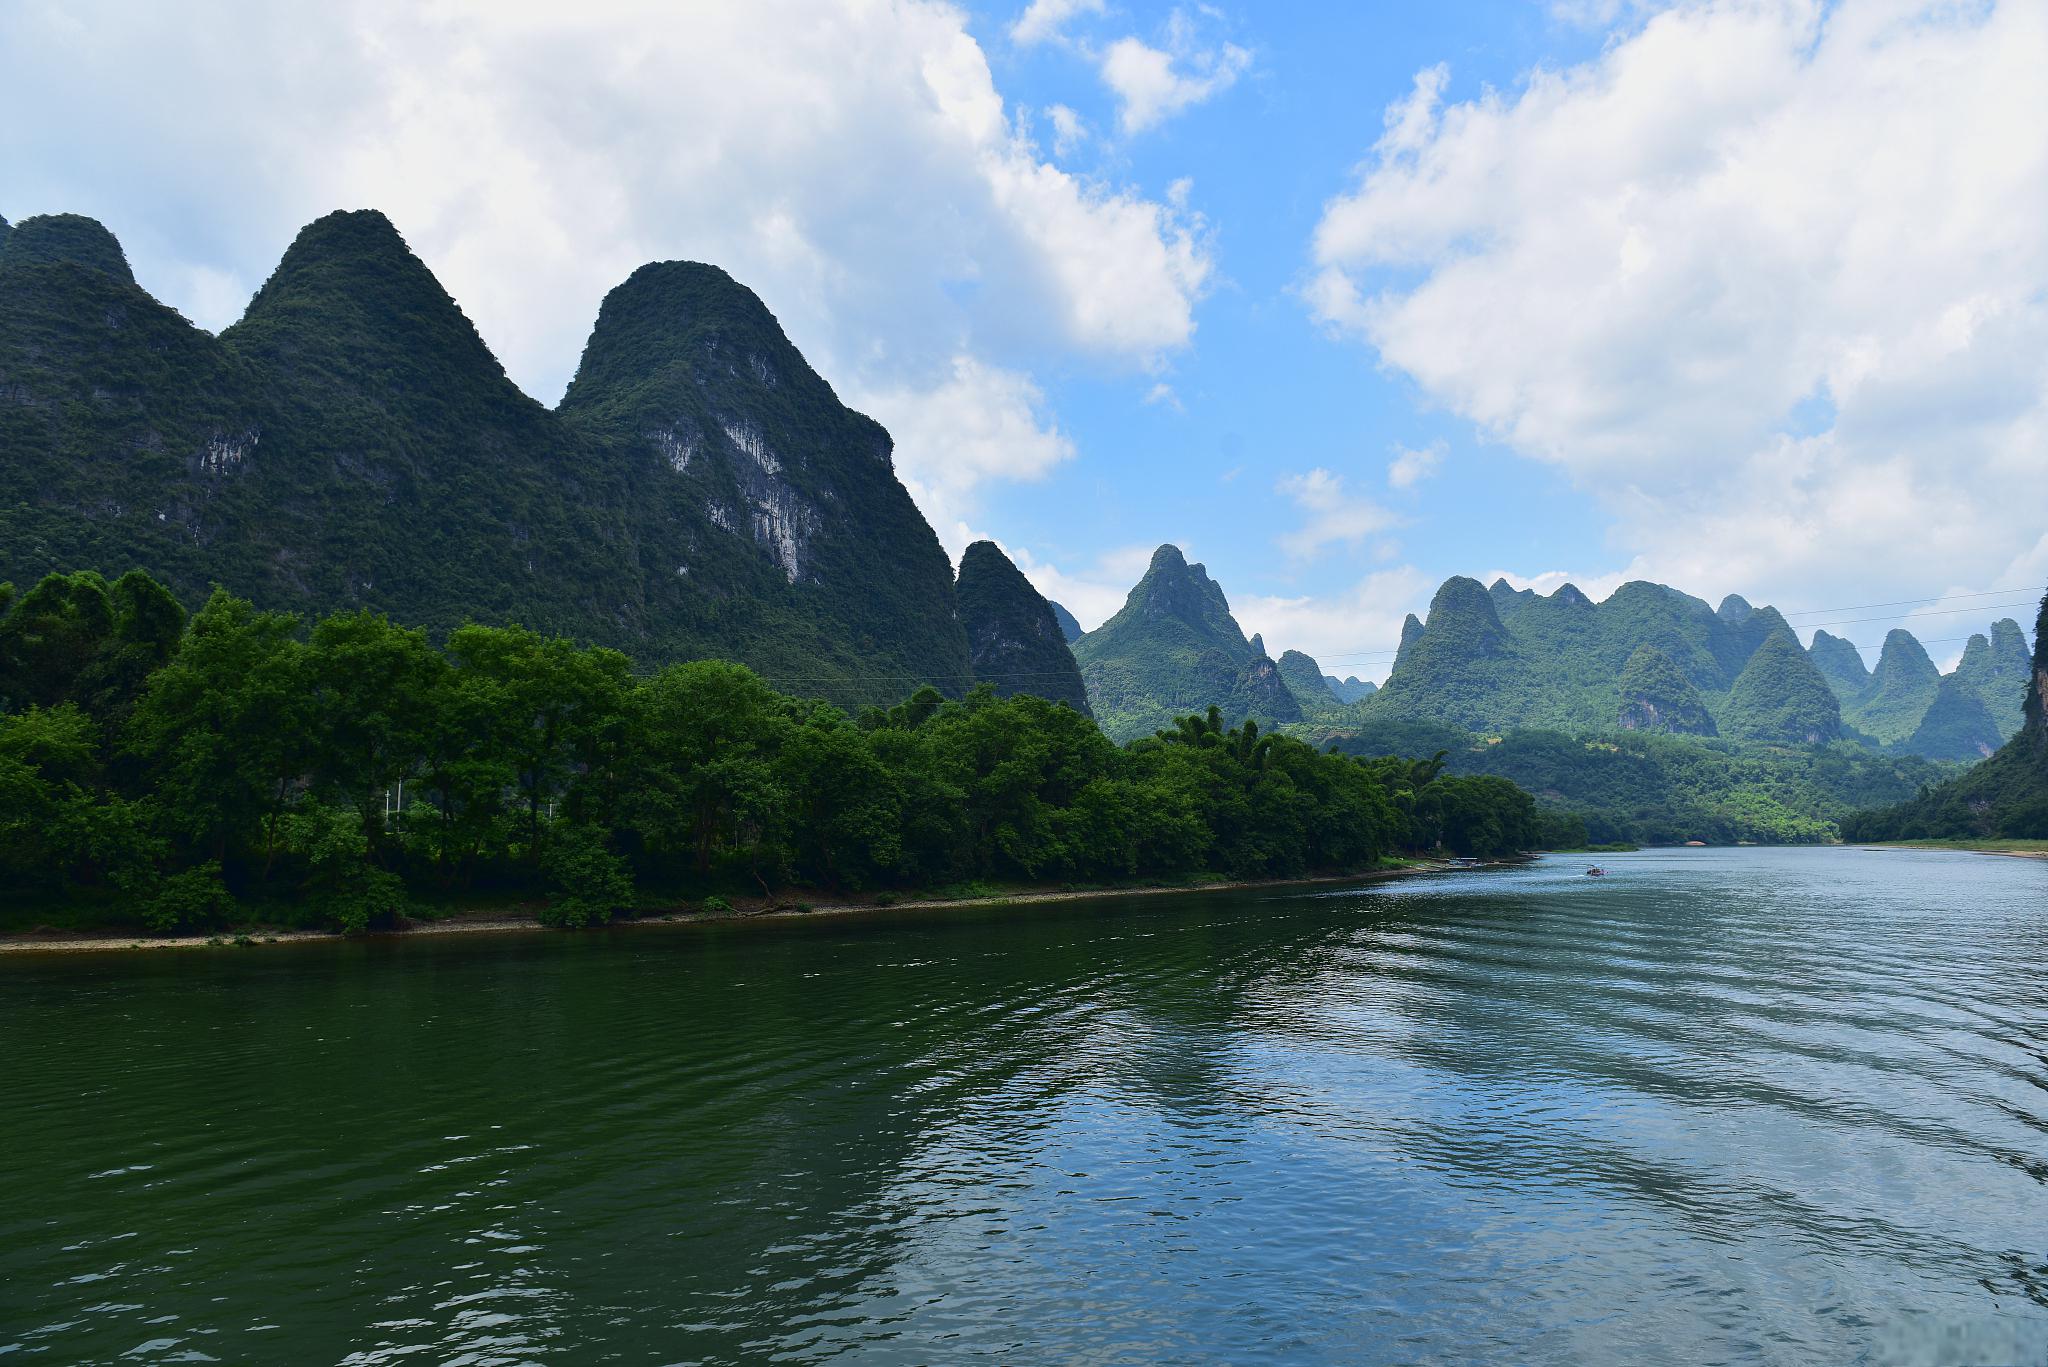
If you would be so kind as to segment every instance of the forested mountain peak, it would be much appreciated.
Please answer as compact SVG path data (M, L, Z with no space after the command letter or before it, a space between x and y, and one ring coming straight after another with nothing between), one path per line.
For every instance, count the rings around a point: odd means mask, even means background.
M1620 729L1702 735L1716 735L1716 724L1692 684L1664 651L1646 643L1636 649L1622 671L1617 684L1621 704L1617 719Z
M1126 738L1170 725L1175 716L1218 705L1232 721L1249 716L1266 723L1300 720L1302 710L1272 661L1257 653L1230 613L1224 593L1199 563L1189 563L1178 547L1168 543L1157 548L1146 571L1117 614L1073 645L1096 715L1113 738Z
M1940 673L1916 638L1909 631L1894 629L1887 634L1869 685L1847 712L1847 719L1861 730L1886 743L1905 741L1911 736L1932 703L1940 683Z
M1961 671L1941 678L1934 697L1904 747L1913 753L1937 759L1973 761L1992 755L2005 739L1984 700Z
M1821 744L1839 737L1841 730L1839 701L1789 630L1773 630L1757 648L1731 688L1722 717L1722 732L1734 737L1789 744Z
M1733 623L1745 620L1756 610L1749 602L1740 595L1726 595L1716 610L1716 616L1724 621Z
M2002 619L1994 623L1989 637L1973 633L1953 675L1968 682L1983 700L2002 737L2013 735L2024 722L2023 701L2031 671L2029 646L2016 620Z
M1279 674L1287 689L1300 704L1305 714L1329 711L1345 702L1330 686L1316 661L1304 652L1290 649L1283 652L1276 663Z
M470 621L519 623L629 650L653 662L710 655L742 660L784 686L850 703L898 698L925 680L957 693L970 675L948 559L890 468L888 434L841 404L795 352L758 299L712 267L657 266L613 296L673 330L637 350L594 337L592 361L615 381L557 415L518 391L459 307L381 213L332 213L302 229L239 323L215 340L110 270L83 270L25 255L18 225L0 254L0 373L22 401L0 405L0 475L35 495L0 509L0 577L28 583L55 569L149 567L194 603L216 582L270 607L317 613L361 605L439 632ZM622 397L646 400L647 424L609 420L636 416ZM697 344L744 335L744 349Z
M1050 606L994 542L983 540L971 544L962 555L956 590L963 628L966 632L974 681L991 683L1000 696L1028 694L1064 703L1086 714L1089 710L1083 680Z
M1339 679L1332 675L1324 675L1324 682L1340 703L1348 705L1374 695L1378 690L1378 685L1371 681L1361 680L1354 675Z
M1064 638L1070 646L1084 634L1083 630L1077 620L1070 611L1057 601L1048 600L1048 605L1060 627Z
M1822 629L1816 631L1808 651L1810 658L1842 702L1849 703L1863 693L1869 685L1870 674L1862 659L1861 653L1853 644Z
M429 420L452 415L457 405L478 401L540 408L515 387L470 320L384 215L374 210L333 211L301 229L238 323L222 334L222 342L294 384L346 391L383 407L395 404Z
M1898 807L1862 813L1844 825L1844 837L1856 840L1889 840L1934 837L1975 839L2048 837L2048 595L2043 596L2036 621L2036 635L2024 697L2022 729L1980 765ZM1953 687L1956 676L1951 675L1944 688Z
M10 264L51 264L65 262L106 274L131 286L135 281L124 252L115 235L95 219L81 215L63 213L32 216L10 227L0 218L0 260Z

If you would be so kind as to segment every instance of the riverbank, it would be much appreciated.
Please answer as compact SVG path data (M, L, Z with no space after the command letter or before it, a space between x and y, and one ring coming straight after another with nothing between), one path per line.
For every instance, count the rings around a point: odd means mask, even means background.
M1094 888L1016 887L968 896L893 896L881 893L861 900L811 904L795 894L774 898L736 898L726 910L707 911L680 904L672 908L650 907L600 928L617 929L740 921L804 920L866 913L927 912L1012 906L1028 907L1069 901L1326 885L1356 885L1427 873L1508 867L1526 859L1502 859L1489 861L1427 860L1359 872L1300 878ZM257 925L209 934L172 935L30 931L0 936L0 954L197 949L328 942L351 938L336 930L275 928ZM368 940L457 934L576 933L541 924L538 902L469 912L441 918L412 920L401 926L374 930L353 938Z
M1943 850L1974 852L2035 859L2048 859L2048 840L2028 839L1999 839L1977 840L1947 839L1919 839L1914 840L1874 842L1861 846L1870 849Z

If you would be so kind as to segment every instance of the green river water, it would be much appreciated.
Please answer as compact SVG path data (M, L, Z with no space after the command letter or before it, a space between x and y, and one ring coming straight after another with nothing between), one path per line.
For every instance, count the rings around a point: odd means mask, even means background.
M1386 883L584 933L451 936L199 951L0 956L0 1362L513 1363L519 1362L1302 1363L2048 1362L2048 862L1933 852L1796 850L1658 851L1604 858L1610 877L1586 879L1584 858Z

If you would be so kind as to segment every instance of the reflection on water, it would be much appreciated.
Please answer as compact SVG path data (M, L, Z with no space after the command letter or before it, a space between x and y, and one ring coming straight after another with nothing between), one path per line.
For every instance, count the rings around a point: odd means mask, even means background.
M2048 863L1937 853L1757 849L1617 855L1600 881L1569 860L1336 891L1237 892L935 917L902 912L852 920L0 962L7 1177L0 1189L0 1355L59 1361L809 1361L848 1351L877 1361L2014 1361L2048 1353Z

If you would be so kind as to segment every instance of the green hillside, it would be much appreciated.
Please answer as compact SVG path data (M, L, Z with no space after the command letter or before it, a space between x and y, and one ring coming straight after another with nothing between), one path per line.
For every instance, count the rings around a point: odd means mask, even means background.
M715 655L747 661L780 686L849 703L898 697L924 680L958 693L970 674L946 556L892 471L887 433L844 406L795 351L759 299L713 268L672 262L645 268L608 298L562 410L552 413L513 386L469 321L379 213L329 214L301 232L237 325L215 339L135 287L113 237L88 220L59 215L17 224L0 251L0 461L10 492L0 504L0 578L31 584L53 569L147 567L193 604L218 582L266 607L313 613L363 606L443 633L467 620L510 622L629 650L649 661Z
M1617 722L1620 730L1712 736L1717 727L1692 684L1669 657L1653 645L1644 644L1633 653L1616 683L1621 704Z
M1359 679L1355 676L1347 676L1341 680L1332 675L1324 675L1324 683L1341 703L1349 704L1361 701L1377 692L1379 686L1372 681Z
M1773 632L1754 652L1732 686L1722 711L1723 731L1727 736L1776 744L1823 744L1842 735L1840 706L1826 682L1788 628Z
M2016 733L2024 723L2024 701L2032 671L2028 643L2018 623L2010 618L1994 622L1989 638L1980 633L1972 634L1954 672L1983 700L2002 741Z
M1880 657L1868 686L1853 703L1843 709L1845 719L1865 733L1887 744L1909 739L1934 700L1940 684L1940 673L1916 638L1904 630L1894 629L1886 635Z
M1300 721L1303 713L1272 660L1254 651L1231 614L1222 591L1199 564L1189 564L1176 546L1161 545L1121 611L1072 646L1096 717L1113 740L1126 740L1171 726L1178 715L1217 706L1230 724L1249 716L1265 724Z
M1089 711L1085 688L1074 658L1049 604L994 543L984 540L971 544L962 556L955 593L968 642L974 682L990 684L1001 697L1026 694L1066 704L1085 714Z
M1070 646L1085 633L1071 612L1058 602L1048 600L1048 605L1052 612L1065 640Z
M1822 629L1815 631L1808 653L1810 658L1843 705L1847 706L1863 694L1870 684L1870 673L1856 647L1848 641Z
M1592 843L1810 843L1836 839L1841 823L1871 804L1898 800L1941 778L1942 767L1918 757L1880 754L1855 743L1786 746L1642 732L1578 737L1545 730L1516 730L1494 740L1435 723L1374 720L1340 736L1323 738L1344 753L1367 755L1445 751L1450 772L1506 777L1554 811L1578 817Z
M2022 729L1988 759L1944 783L1930 787L1900 804L1860 813L1843 824L1844 837L1852 840L2048 838L2048 596L2044 596L2036 624L2036 636L2024 700Z

